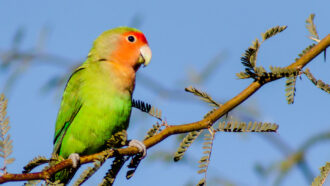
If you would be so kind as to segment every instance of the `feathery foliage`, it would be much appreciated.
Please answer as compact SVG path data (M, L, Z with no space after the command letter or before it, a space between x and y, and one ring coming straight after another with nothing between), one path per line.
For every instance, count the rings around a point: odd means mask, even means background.
M219 125L217 129L215 129L215 132L220 132L218 131L227 132L277 132L277 130L279 126L276 124L269 123L255 122L250 122L247 124L246 122L230 121L222 121L224 122L219 122Z
M311 185L312 186L322 186L330 172L330 162L326 162L326 166L325 164L324 166L320 168L320 175L316 177Z
M161 125L158 123L154 124L156 125L152 125L154 126L150 129L149 130L147 133L147 134L144 139L145 140L153 136L159 131L160 131L160 129Z
M241 57L241 61L244 66L249 69L253 70L253 69L256 65L256 56L260 46L259 40L257 38L252 44L252 46L251 46L247 49L243 55L243 57Z
M245 52L241 58L241 63L245 66L245 70L244 72L236 73L236 76L241 79L253 78L255 80L262 80L262 78L271 77L272 77L270 73L266 73L268 72L261 66L257 67L256 65L257 57L258 52L261 45L265 40L281 32L287 28L287 26L277 26L268 30L264 33L260 34L262 35L262 40L261 44L257 38L252 44Z
M245 72L238 72L240 73L236 73L236 76L240 79L247 79L253 77L251 75Z
M148 113L151 109L151 105L140 100L138 100L132 99L132 107L134 107L142 111L143 112L144 112Z
M183 156L186 151L195 140L200 134L203 130L199 130L197 131L189 132L184 138L180 144L174 156L174 161L176 162L182 159Z
M309 69L306 69L304 72L304 73L311 82L316 86L322 90L328 93L330 93L330 85L323 82L324 81L318 80L312 75L312 74Z
M262 66L258 66L260 67L255 67L254 70L255 74L257 74L257 76L261 78L264 77L268 77L267 72Z
M215 111L217 110L217 108L213 108L212 110L205 114L203 118L206 118L207 117Z
M276 26L274 27L269 29L264 33L260 34L262 35L263 42L264 41L270 38L283 31L288 27L286 26Z
M80 176L75 182L73 185L74 186L79 186L81 185L91 177L103 164L105 160L105 159L97 161L96 160L93 164L93 167L89 167L83 171L83 172Z
M206 185L207 170L209 166L212 150L215 134L215 132L213 128L212 127L208 129L209 133L205 133L204 137L203 150L203 154L205 154L205 155L201 157L198 163L199 163L199 168L201 169L197 172L200 174L203 174L204 172L204 177L199 181L198 185Z
M162 121L162 111L157 108L156 108L153 106L152 106L150 111L147 113L150 115L161 121Z
M126 174L126 178L129 179L133 176L137 168L141 161L142 160L141 155L136 155L134 156L133 156L129 165L128 164L128 168L131 170L128 170Z
M132 102L132 107L134 107L142 111L143 112L147 113L152 116L161 121L162 121L162 114L161 110L158 109L153 106L151 106L151 104L144 102L140 100L137 100L133 99Z
M125 145L126 145L127 139L127 134L126 130L121 130L123 131L120 131L111 136L109 140L107 142L107 147L110 148L119 148Z
M210 96L206 93L195 88L190 86L190 87L185 88L185 91L189 92L197 96L202 100L210 104L211 106L215 107L219 107L222 105L213 100L211 96Z
M184 154L191 145L197 138L201 133L204 130L200 130L198 131L194 131L187 134L183 139L174 155L174 161L178 161L181 160ZM214 108L206 114L205 113L204 118L208 117L210 114L214 112L217 108Z
M107 172L102 181L99 185L100 186L109 186L113 185L114 182L116 177L120 170L127 160L125 157L119 156L121 157L116 157L113 161L111 165L111 167Z
M307 18L306 23L306 27L313 38L314 37L315 39L319 39L319 36L316 29L316 25L314 24L314 20L315 14L309 14L311 15Z
M10 158L11 152L12 154L12 142L13 142L10 138L10 134L9 136L8 132L10 128L9 123L9 119L6 115L7 113L6 108L7 110L7 103L8 103L4 96L4 94L1 94L0 97L0 157L4 159L3 167L0 169L4 172L2 173L5 174L7 173L7 165L8 165L14 162L15 159L14 158Z
M33 159L25 166L24 167L23 173L28 173L33 169L38 166L49 162L49 161L46 157L42 156L38 156Z
M107 154L103 156L98 156L98 159L93 162L93 167L89 167L83 171L83 172L80 176L75 182L73 185L76 186L78 186L82 184L90 178L104 163L108 158L109 156L109 154Z
M295 89L296 84L297 76L289 76L291 77L287 77L286 84L285 93L286 91L286 97L288 104L292 104L294 103L294 99L296 88Z
M243 79L252 77L253 78L255 79L256 77L256 73L255 75L254 69L256 62L256 54L258 50L253 47L249 47L245 52L241 58L241 62L245 67L245 72L241 72L237 74L236 74L239 78Z
M275 78L287 77L296 76L298 75L299 71L298 71L294 69L290 69L283 67L285 68L281 67L276 67L270 66L271 73L269 73L269 76Z
M308 30L311 36L309 38L317 42L317 43L320 42L320 39L316 29L316 25L314 24L314 20L315 14L310 14L310 15L306 21L306 27ZM324 51L324 61L326 61L326 48Z
M296 61L311 49L317 44L314 43L308 46L299 54L298 53L299 58L295 58L295 62Z

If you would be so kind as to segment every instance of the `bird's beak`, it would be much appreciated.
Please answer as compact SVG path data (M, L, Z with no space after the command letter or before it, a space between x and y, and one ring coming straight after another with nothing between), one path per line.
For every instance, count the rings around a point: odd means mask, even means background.
M151 59L152 55L152 53L150 47L147 45L145 45L141 47L140 50L140 55L138 61L138 63L143 64L144 64L144 67L148 65Z

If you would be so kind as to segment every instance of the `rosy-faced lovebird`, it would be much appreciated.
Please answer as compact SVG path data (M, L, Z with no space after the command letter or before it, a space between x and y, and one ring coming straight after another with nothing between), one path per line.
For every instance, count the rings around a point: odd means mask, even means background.
M67 83L62 99L56 122L55 130L53 154L58 155L64 158L72 158L75 166L74 159L79 160L79 155L87 155L99 152L106 149L106 144L112 135L122 130L126 130L128 126L130 118L132 102L132 95L135 84L135 75L142 63L145 67L150 61L151 57L151 52L146 39L143 33L137 29L126 27L119 27L104 32L95 40L92 49L91 49L85 62L73 72ZM67 183L73 176L73 172L66 169L55 174L55 180L61 180L62 183Z

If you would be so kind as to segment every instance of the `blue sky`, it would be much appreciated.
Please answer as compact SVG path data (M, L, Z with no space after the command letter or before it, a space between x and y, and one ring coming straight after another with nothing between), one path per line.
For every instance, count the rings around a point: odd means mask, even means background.
M193 85L207 92L217 100L225 101L233 97L249 84L251 80L238 80L234 74L243 70L240 60L241 55L262 32L276 25L289 25L287 30L264 43L259 53L257 64L265 67L274 66L285 66L291 63L304 48L312 43L305 28L305 19L312 13L316 14L315 22L321 38L328 34L330 17L329 13L330 1L322 0L316 2L308 1L202 1L99 1L21 1L0 1L0 50L4 51L10 48L14 34L20 28L24 28L26 35L19 50L28 51L34 47L41 30L46 27L50 30L43 53L64 57L70 65L83 61L89 50L94 39L105 30L122 25L130 25L134 17L142 18L140 29L145 33L153 53L153 57L149 66L140 70L139 74L158 82L168 88L183 92L186 86ZM14 142L14 156L17 160L9 168L9 172L20 172L25 164L37 155L49 156L52 150L52 142L54 125L60 102L53 94L42 94L39 89L53 76L69 73L68 69L48 64L38 60L15 84L10 93L8 111L12 128L10 132ZM259 115L254 117L256 120L274 122L280 125L278 135L294 149L298 148L306 139L321 132L330 130L328 117L330 101L329 95L315 87L304 77L297 82L297 90L294 105L286 105L284 88L285 80L280 80L264 86L242 106L252 106L258 108ZM270 185L273 177L266 181L260 179L253 170L255 163L260 162L265 165L269 165L284 158L282 154L257 134L227 134L217 133L211 160L210 176L223 177L233 180L240 185ZM202 176L197 174L197 163L193 166L180 163L164 163L160 161L144 161L133 178L129 181L125 181L123 170L117 181L117 185L182 185L190 181L195 184ZM210 108L187 93L181 94L189 101L182 101L151 91L139 80L136 86L134 97L147 101L160 108L170 124L180 124L200 120ZM199 73L218 53L225 55L221 64L209 78L206 83L197 85L187 81L187 74L193 69ZM330 158L329 142L316 146L309 150L305 158L316 176L318 169ZM156 120L152 119L143 120L140 113L134 112L132 116L134 123L130 124L129 137L141 139ZM319 56L307 66L317 78L330 83L329 62L324 63L323 56ZM173 136L148 151L149 154L163 150L174 153L178 143ZM295 168L284 181L282 185L307 185L299 169ZM194 144L188 154L197 160L202 155L201 144ZM98 183L109 163L87 183L91 185ZM10 73L1 70L0 79L1 90ZM16 183L7 185L19 185Z

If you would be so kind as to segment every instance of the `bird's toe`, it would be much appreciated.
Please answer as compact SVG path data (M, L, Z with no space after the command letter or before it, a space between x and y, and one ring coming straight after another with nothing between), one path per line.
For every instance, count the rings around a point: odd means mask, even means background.
M77 168L78 164L79 164L80 158L79 154L75 153L71 153L73 154L70 154L69 159L71 159L73 164L72 166L73 168Z
M130 141L128 145L130 147L134 147L138 148L140 153L142 154L142 158L144 158L146 156L147 152L146 147L143 142L142 142L134 139Z

